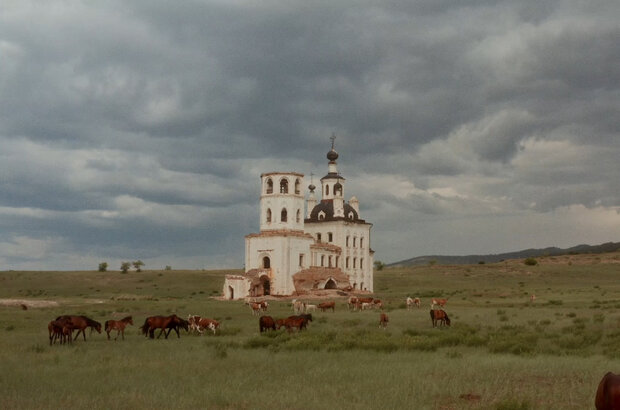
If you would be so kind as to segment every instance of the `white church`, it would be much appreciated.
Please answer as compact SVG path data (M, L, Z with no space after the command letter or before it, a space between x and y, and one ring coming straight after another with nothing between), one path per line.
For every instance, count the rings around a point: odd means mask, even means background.
M372 225L361 218L359 202L354 195L347 203L344 199L344 179L337 170L338 153L334 149L334 135L331 149L327 154L329 172L321 179L320 200L316 197L314 184L309 184L307 200L303 191L304 175L296 172L270 172L261 174L260 217L260 232L245 236L245 273L241 275L226 275L223 291L225 299L237 299L270 295L302 295L325 289L339 289L344 291L373 292L373 278L374 252L370 247L370 230Z

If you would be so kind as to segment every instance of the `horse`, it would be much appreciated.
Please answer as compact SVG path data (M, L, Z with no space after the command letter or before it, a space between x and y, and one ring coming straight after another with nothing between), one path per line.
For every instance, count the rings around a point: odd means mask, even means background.
M324 302L319 304L318 307L321 311L325 312L328 309L332 309L332 312L335 312L335 302L333 301L329 301L331 302Z
M178 338L180 338L180 334L178 328L180 327L188 331L188 321L180 318L174 314L166 317L162 316L152 316L146 318L144 324L141 328L142 334L151 338L154 339L154 335L155 329L161 329L157 337L158 339L167 328L169 330L165 334L166 340L173 329L177 334Z
M197 323L197 330L201 336L203 331L203 330L208 329L212 330L213 333L216 334L216 330L219 328L220 324L217 320L206 318L200 318L200 319Z
M120 332L123 341L124 339L124 330L127 325L133 325L132 316L127 316L119 321L115 320L109 320L105 322L104 327L107 334L108 340L110 340L110 332L113 330L117 330L117 334L114 340L118 340L117 339Z
M261 316L259 319L259 329L261 333L269 329L276 330L276 324L274 320L271 316Z
M292 328L296 328L300 331L306 327L307 321L305 318L292 316L285 319L280 319L276 321L277 329L280 329L280 327L285 326L288 332L291 332Z
M381 313L380 316L379 327L382 327L383 329L387 328L387 325L389 321L387 314L383 313Z
M430 316L432 321L433 327L437 327L437 322L440 322L440 326L441 326L445 325L450 326L450 320L447 314L444 310L439 309L431 309L430 312Z
M71 321L67 319L63 319L59 320L54 320L48 323L48 327L50 346L55 342L58 338L61 345L67 342L72 343L72 335L73 327Z
M56 318L56 320L60 320L64 319L66 320L70 320L73 328L78 330L73 340L77 339L80 333L84 334L83 335L84 341L86 341L85 333L85 329L90 326L91 330L91 335L94 328L98 333L101 333L101 323L82 315L78 316L72 315L64 315Z
M595 398L595 406L597 410L615 410L620 409L620 375L617 375L611 372L607 372L602 378L598 386Z

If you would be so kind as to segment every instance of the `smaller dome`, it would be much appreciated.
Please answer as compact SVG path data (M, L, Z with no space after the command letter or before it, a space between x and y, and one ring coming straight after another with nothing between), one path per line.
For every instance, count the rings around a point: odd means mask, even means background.
M312 193L316 188L316 186L314 184L310 184L308 187L308 188Z
M337 152L332 148L327 154L327 159L330 161L335 161L339 156Z

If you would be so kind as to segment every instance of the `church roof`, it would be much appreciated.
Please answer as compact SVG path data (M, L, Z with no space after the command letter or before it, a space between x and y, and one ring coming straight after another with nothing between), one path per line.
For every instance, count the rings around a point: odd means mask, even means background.
M304 222L322 222L343 220L344 221L359 223L365 223L365 220L359 218L358 212L350 205L348 203L344 203L344 217L334 217L334 208L332 200L323 200L315 206L312 210L309 218L306 218ZM319 215L322 211L325 215L323 219L319 219Z

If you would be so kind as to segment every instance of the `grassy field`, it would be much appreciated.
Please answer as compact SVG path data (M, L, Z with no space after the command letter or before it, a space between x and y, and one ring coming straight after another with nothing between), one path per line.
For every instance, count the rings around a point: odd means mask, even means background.
M537 266L527 266L521 261L461 266L432 266L386 270L375 273L375 296L384 300L390 321L387 331L378 327L379 311L348 312L344 298L338 299L336 312L316 313L307 331L289 334L283 331L259 334L257 319L241 301L223 301L212 298L221 293L224 271L151 271L123 274L116 272L0 272L0 409L71 407L97 409L130 408L291 409L348 408L422 409L593 409L594 392L601 377L608 371L620 372L620 253L539 258ZM125 341L108 341L104 334L93 333L71 345L48 345L46 324L60 314L83 314L101 322L132 314L136 325L127 329ZM149 340L137 331L146 316L172 313L185 317L191 313L221 320L222 326L218 335L173 335L169 339ZM448 298L446 309L452 320L451 328L432 329L429 314L430 297ZM277 318L291 315L289 300L271 301L269 314ZM406 296L422 298L422 308L406 311ZM31 307L25 311L7 300L25 300Z

